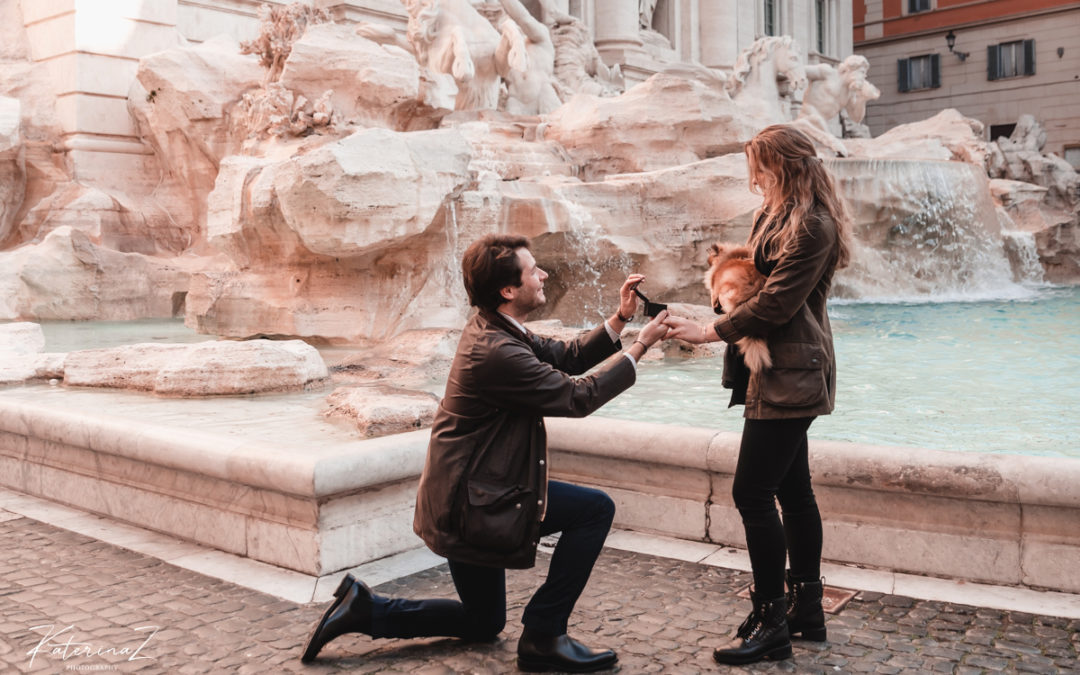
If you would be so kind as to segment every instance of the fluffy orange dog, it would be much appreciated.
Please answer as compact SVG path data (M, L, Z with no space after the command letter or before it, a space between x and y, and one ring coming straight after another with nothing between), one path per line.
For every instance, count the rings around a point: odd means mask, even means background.
M729 312L758 293L764 285L766 279L755 267L750 249L746 246L718 243L710 247L708 256L709 268L705 276L705 285L709 289L712 306L717 313ZM736 344L748 368L755 373L771 367L772 363L765 338L757 337L745 337L738 340Z

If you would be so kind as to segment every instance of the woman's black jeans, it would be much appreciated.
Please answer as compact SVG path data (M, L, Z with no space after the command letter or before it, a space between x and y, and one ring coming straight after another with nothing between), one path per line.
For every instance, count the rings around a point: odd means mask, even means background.
M569 617L577 600L584 589L613 521L615 506L608 495L599 490L556 481L548 481L548 507L540 531L541 536L561 532L550 562L547 578L524 609L522 621L526 628L554 636L565 634ZM376 597L373 609L372 636L403 638L426 636L450 636L472 641L492 641L503 628L506 620L505 570L449 560L449 568L460 600L443 599L415 600Z
M793 579L814 580L819 579L822 542L822 523L812 488L808 459L807 431L815 417L793 419L745 420L732 494L742 519L752 568L756 595L763 600L771 600L784 595L784 575L785 557L789 557ZM778 499L783 513L782 523L775 504Z

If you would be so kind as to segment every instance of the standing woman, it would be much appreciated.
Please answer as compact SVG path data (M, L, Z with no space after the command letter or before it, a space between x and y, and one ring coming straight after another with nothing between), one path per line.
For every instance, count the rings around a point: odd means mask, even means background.
M733 499L743 521L754 581L753 608L730 645L714 651L714 660L728 665L791 657L791 635L818 641L826 640L820 571L823 526L812 489L808 460L807 431L816 416L831 413L835 400L835 358L826 302L834 271L848 262L850 225L837 190L808 136L788 125L773 125L761 131L745 145L751 189L764 197L748 239L756 267L767 279L759 293L715 322L703 326L681 317L668 316L669 336L693 343L726 341L723 386L734 390L730 405L745 404L744 427L733 487ZM751 374L734 343L746 336L765 337L773 367ZM790 561L787 596L784 592L786 555ZM781 522L774 502L778 498L784 516Z

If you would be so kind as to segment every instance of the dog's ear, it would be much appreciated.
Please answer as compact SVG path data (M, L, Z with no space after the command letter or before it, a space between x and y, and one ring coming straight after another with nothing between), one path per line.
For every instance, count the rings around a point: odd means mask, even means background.
M713 261L716 257L720 255L720 247L717 243L713 243L709 248L708 261L711 265Z

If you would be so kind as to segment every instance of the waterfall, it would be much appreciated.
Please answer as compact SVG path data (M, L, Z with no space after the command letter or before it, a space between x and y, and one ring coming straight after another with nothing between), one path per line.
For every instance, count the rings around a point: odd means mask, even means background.
M558 188L553 188L551 201L545 205L545 209L552 209L555 204L566 212L563 218L554 213L548 213L548 222L566 223L560 234L545 236L558 243L559 253L551 258L551 286L560 286L563 294L558 302L557 313L563 321L580 325L594 325L608 317L615 307L617 290L630 272L634 270L633 260L604 228L596 222L590 209ZM551 246L541 237L538 243L545 249Z
M1029 297L1032 291L1016 280L1031 281L1034 275L1027 271L1014 275L985 174L979 168L966 163L949 161L837 159L826 162L851 210L854 222L855 243L852 264L836 276L836 297L861 301L957 301Z
M1045 284L1044 270L1040 261L1035 240L1034 233L1026 231L1002 229L1003 243L1018 282L1026 284Z

